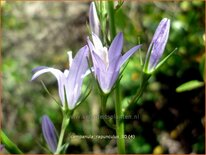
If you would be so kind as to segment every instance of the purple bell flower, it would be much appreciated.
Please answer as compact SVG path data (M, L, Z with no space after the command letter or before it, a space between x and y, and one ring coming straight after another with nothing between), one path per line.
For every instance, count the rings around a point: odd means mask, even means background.
M122 65L127 61L129 57L135 53L141 46L141 45L136 46L131 49L123 55L121 54L123 46L123 34L121 33L117 34L117 35L112 42L110 47L108 48L103 46L102 42L101 41L97 35L93 33L92 36L93 43L88 39L88 44L90 51L93 63L93 67L95 76L97 79L100 87L102 91L106 94L108 94L111 90L115 83L119 75L120 70Z
M53 74L56 78L58 83L58 86L59 96L63 106L67 103L68 107L70 110L74 109L76 105L81 94L81 90L84 77L88 74L88 62L87 64L88 49L87 45L83 47L77 52L77 53L74 59L72 59L71 52L68 52L69 60L70 64L70 68L68 71L67 69L63 72L62 72L59 70L54 68L41 66L34 69L33 72L35 72L31 80L33 80L37 78L39 76L45 73L49 72Z
M162 56L165 49L166 44L168 39L170 26L170 20L166 18L163 18L159 24L156 30L152 40L149 46L149 48L147 52L146 59L143 71L146 73L151 74L156 68Z

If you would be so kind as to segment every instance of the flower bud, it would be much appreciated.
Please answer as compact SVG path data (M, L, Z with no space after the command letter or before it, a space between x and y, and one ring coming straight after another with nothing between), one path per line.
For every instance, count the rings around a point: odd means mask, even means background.
M44 138L46 141L48 145L50 150L54 153L56 151L57 147L57 137L56 133L55 129L56 130L52 122L48 116L46 115L45 114L42 118L42 130Z
M170 20L166 18L165 18L163 19L162 19L157 28L154 35L149 47L146 57L146 61L145 62L143 71L149 74L150 74L155 70L157 65L158 65L159 61L162 56L163 53L168 39L170 26Z

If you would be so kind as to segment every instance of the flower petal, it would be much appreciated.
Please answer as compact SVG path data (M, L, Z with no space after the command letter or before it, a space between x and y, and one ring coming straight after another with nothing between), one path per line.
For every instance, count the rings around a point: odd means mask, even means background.
M112 74L109 85L110 90L111 90L115 83L119 75L119 70L115 71L112 73Z
M105 71L100 71L98 68L97 72L97 76L98 74L97 78L100 86L103 92L106 94L110 92L115 82L118 77L119 73L119 71L112 71L112 72L107 70Z
M68 54L69 66L70 67L71 67L73 59L72 56L72 51L68 51L67 54Z
M96 50L93 45L91 41L89 39L87 40L91 55L94 68L95 76L96 76L97 71L96 73L97 68L101 68L105 70L106 68L105 64L102 59L97 53L96 51L95 53Z
M93 33L92 34L92 39L94 47L96 50L93 51L100 56L102 58L104 55L104 48L101 41L97 35Z
M59 96L63 105L64 105L65 101L64 88L64 87L66 80L64 73L63 74L60 70L52 68L41 66L42 67L38 67L32 70L35 71L36 71L32 77L31 81L32 80L33 80L40 76L41 75L48 72L52 73L56 78L58 83L58 86Z
M83 74L81 78L84 78L92 72L94 72L94 68L92 67L86 71L85 74Z
M56 130L52 122L47 115L44 115L42 118L42 130L44 138L46 141L50 149L53 153L56 151L57 147L57 136L55 130Z
M88 36L87 39L87 43L90 51L93 52L94 52L95 48L93 44L90 40Z
M69 70L67 69L65 69L64 72L64 76L67 78L69 74Z
M33 69L32 68L32 73L34 73L40 70L48 68L49 67L44 66L41 66L37 67Z
M123 46L123 35L121 32L117 34L117 35L112 42L110 47L109 50L109 54L108 52L109 56L109 62L111 62L116 58L118 58L121 54L121 53Z
M81 89L83 80L82 76L84 75L88 68L87 58L88 52L88 47L87 45L83 47L77 52L77 53L73 60L72 66L71 66L67 80L65 88L66 89L66 93L68 104L69 109L73 109L75 106L78 100L81 93Z
M95 67L100 69L101 70L106 70L106 66L102 59L94 52L91 52L93 62L95 65ZM94 69L95 71L95 68Z
M123 64L128 60L128 57L129 59L131 55L132 56L141 46L142 45L138 45L132 48L123 55L120 60L118 65L117 69L120 69Z
M89 12L89 20L90 28L92 32L99 36L100 34L100 24L96 9L95 3L93 2L91 2Z

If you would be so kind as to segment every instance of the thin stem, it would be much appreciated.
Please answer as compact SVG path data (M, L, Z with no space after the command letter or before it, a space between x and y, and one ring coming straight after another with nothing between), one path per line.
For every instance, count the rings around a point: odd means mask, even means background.
M54 154L59 154L61 150L62 145L65 132L66 129L69 123L70 119L70 117L69 117L65 114L63 114L63 118L61 130L58 143L56 151Z
M115 105L116 121L116 134L118 138L117 137L117 141L118 153L121 154L125 154L125 146L124 131L124 113L122 109L122 105L120 97L120 93L119 84L117 84L117 86L115 90L117 91L115 91L116 101Z
M137 102L139 100L143 93L148 81L151 76L150 74L146 74L142 73L142 82L140 86L140 88L136 94L130 102L129 105L133 105L132 104Z
M122 109L122 105L120 97L120 91L119 84L118 82L115 91L116 100L115 105L116 123L116 129L117 141L118 153L123 154L125 154L125 147L124 130L124 122L123 117L124 119L124 114ZM115 15L114 6L114 2L111 0L109 0L108 3L108 8L109 20L110 36L110 40L113 40L115 38L116 34L115 20L114 15Z
M115 23L114 12L115 14L114 9L114 2L111 0L109 0L108 3L108 10L109 20L110 34L110 40L113 40L116 35L116 30Z
M43 81L41 79L41 83L46 92L57 104L61 106L59 102L54 98L56 97L53 97L53 96L49 91Z
M101 100L102 112L105 116L106 114L106 110L107 96L103 95L101 95ZM103 119L107 126L115 130L116 126L115 128L115 125L108 121L108 119L103 117Z

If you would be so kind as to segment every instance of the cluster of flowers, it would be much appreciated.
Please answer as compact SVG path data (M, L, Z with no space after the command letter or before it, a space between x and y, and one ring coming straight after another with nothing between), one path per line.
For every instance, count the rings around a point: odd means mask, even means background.
M141 45L138 45L132 48L124 54L121 54L123 47L123 33L118 33L111 43L110 47L105 47L102 42L99 36L100 36L101 29L96 7L93 1L90 6L89 17L89 21L91 33L91 38L87 37L87 44L79 50L74 58L72 58L72 53L68 51L69 64L70 68L65 70L64 72L54 68L42 66L34 69L32 79L33 80L45 73L49 72L53 74L56 78L58 83L58 91L61 102L63 108L66 108L72 111L82 101L79 101L81 94L82 87L83 81L86 76L92 72L92 73L96 79L103 94L107 94L111 92L115 84L118 79L122 65L136 52L137 52ZM158 26L148 49L148 50L143 68L144 73L149 75L153 73L161 64L160 59L163 53L168 39L170 26L170 20L164 17L161 21ZM56 152L55 151L57 147L57 143L55 131L53 124L47 116L44 116L42 120L42 128L44 137L52 152ZM90 58L92 61L92 67L87 63Z

